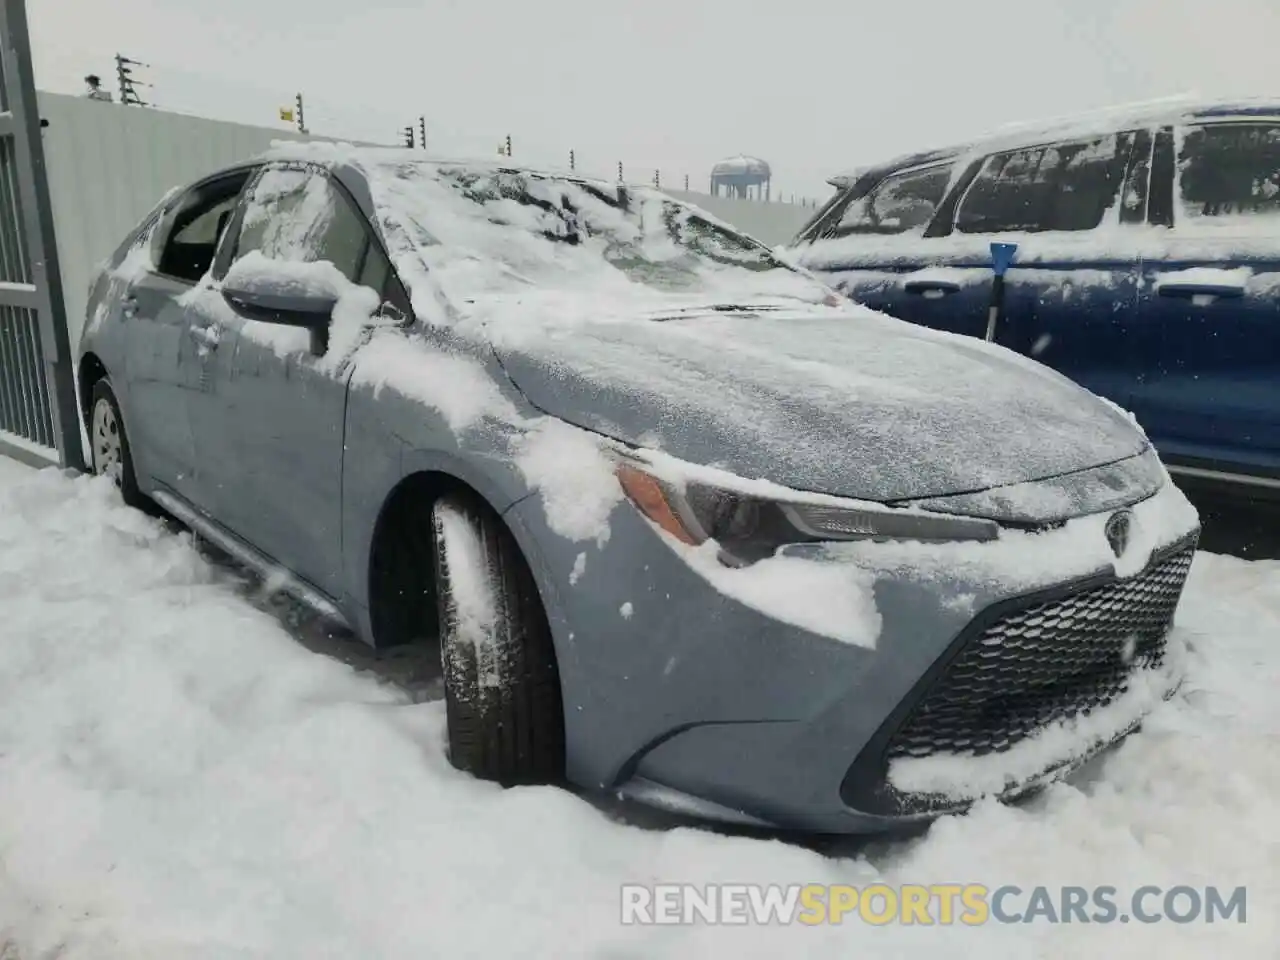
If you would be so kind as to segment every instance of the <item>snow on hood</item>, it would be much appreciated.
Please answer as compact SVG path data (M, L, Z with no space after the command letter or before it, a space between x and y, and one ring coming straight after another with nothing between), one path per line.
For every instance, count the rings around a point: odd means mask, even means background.
M889 501L961 494L1057 476L1141 454L1147 442L1125 417L1066 379L1011 352L970 339L934 333L852 306L829 309L686 313L664 320L617 317L600 308L597 319L521 321L522 313L495 313L487 329L510 376L536 406L565 420L629 443L657 448L688 461L716 465L745 478L767 478L788 487L865 500Z

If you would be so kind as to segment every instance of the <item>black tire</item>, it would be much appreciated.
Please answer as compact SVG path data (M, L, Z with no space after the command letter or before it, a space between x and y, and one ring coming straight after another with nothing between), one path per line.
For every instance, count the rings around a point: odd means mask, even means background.
M531 573L509 531L489 508L469 497L451 496L437 500L431 513L435 536L434 567L447 717L450 760L454 766L478 777L507 785L560 782L564 774L564 719L560 682L550 629ZM473 616L476 602L492 616Z
M87 420L92 456L92 467L94 474L111 476L127 506L145 510L151 501L139 490L130 447L119 404L107 378L103 377L93 385Z

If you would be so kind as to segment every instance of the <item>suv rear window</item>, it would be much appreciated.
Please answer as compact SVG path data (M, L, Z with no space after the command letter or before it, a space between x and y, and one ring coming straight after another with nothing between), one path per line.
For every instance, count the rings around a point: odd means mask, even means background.
M945 164L893 174L883 180L862 197L849 203L835 226L826 234L830 237L840 237L852 234L923 234L946 194L951 177L951 164Z
M1223 123L1190 128L1184 137L1178 159L1180 219L1193 221L1201 218L1268 215L1280 214L1280 123Z
M955 228L964 233L1067 231L1089 230L1098 226L1107 210L1116 200L1132 137L1111 135L1099 138L1033 147L991 156L986 160L960 205Z

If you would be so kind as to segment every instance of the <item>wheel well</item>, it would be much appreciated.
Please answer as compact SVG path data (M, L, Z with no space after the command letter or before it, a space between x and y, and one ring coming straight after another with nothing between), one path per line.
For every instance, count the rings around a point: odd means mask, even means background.
M94 385L101 379L107 376L107 370L99 358L94 353L86 353L81 360L79 368L78 385L80 409L87 425L89 419Z
M439 622L433 568L435 544L431 516L434 504L440 497L453 494L465 496L497 513L479 493L459 479L441 472L422 472L405 477L389 495L381 510L375 528L369 563L369 609L374 645L380 649L418 642L439 643Z

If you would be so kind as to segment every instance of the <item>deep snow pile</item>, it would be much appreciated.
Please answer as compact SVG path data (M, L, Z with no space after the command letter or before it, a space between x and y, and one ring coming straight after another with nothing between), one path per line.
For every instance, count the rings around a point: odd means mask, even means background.
M407 957L968 956L1120 956L1131 950L1159 951L1160 957L1273 957L1280 875L1276 796L1280 794L1280 652L1280 565L1199 556L1178 625L1190 647L1190 680L1184 693L1079 786L1058 785L1027 808L985 807L939 824L921 841L840 860L785 844L692 831L652 832L613 823L586 802L554 789L499 790L452 771L443 754L441 704L422 704L301 646L192 550L188 540L119 505L106 483L26 470L0 459L0 957L38 958ZM1107 884L1129 891L1143 884L1249 886L1248 924L934 927L702 927L626 928L619 924L619 885L626 882L868 883L878 876L890 883Z

